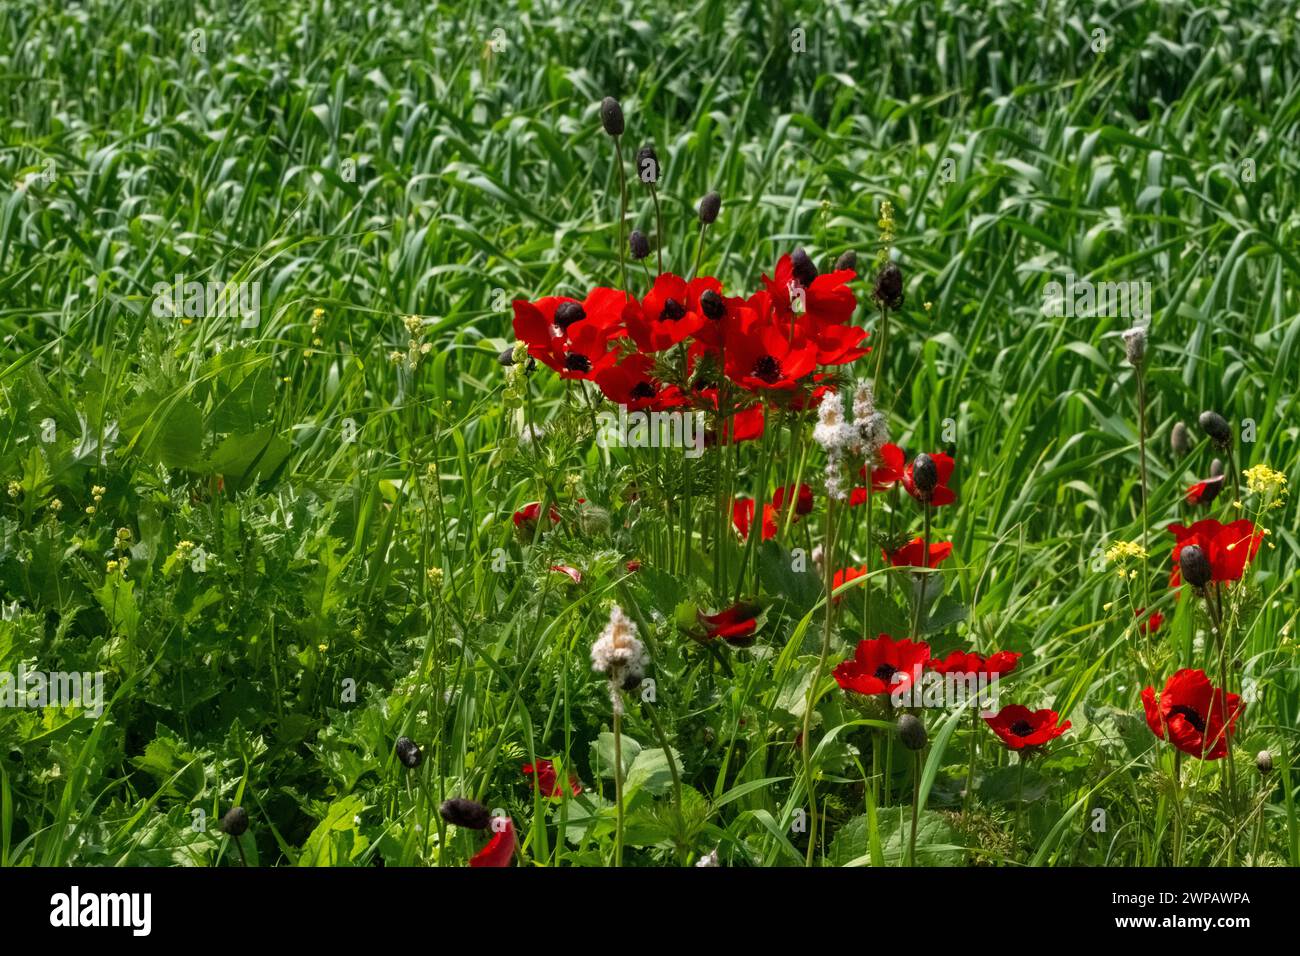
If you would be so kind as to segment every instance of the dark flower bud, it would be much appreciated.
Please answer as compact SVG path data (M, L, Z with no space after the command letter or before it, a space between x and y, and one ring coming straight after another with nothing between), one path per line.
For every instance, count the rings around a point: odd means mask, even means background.
M1175 424L1171 433L1171 446L1176 457L1183 458L1191 451L1191 441L1188 429L1184 422L1180 421Z
M873 289L873 298L878 306L894 310L900 309L904 302L904 295L903 288L904 282L902 273L898 266L891 261L886 263L879 271L876 277Z
M1212 579L1212 570L1204 551L1197 545L1186 545L1179 552L1179 564L1183 580L1196 587L1204 587Z
M918 751L924 748L927 742L927 732L921 720L912 714L904 714L898 718L896 725L900 740L907 749L914 751Z
M624 116L619 102L612 97L605 97L601 103L600 112L602 124L606 133L611 136L620 136L624 131Z
M848 250L839 257L836 262L833 271L852 270L856 272L857 268L857 254L855 250Z
M498 357L498 363L504 367L510 367L514 365L513 351L513 347L508 347L501 352Z
M1260 774L1269 774L1273 769L1273 758L1270 750L1261 750L1256 757L1256 766Z
M657 184L660 176L660 165L655 148L650 145L643 145L638 151L636 157L636 169L638 178L644 183L650 185Z
M556 326L565 331L573 324L586 318L585 311L582 305L573 301L567 301L562 303L556 308L553 321Z
M721 196L714 190L705 195L699 205L699 216L701 223L706 225L714 223L719 215L721 204Z
M469 829L482 830L487 828L491 821L490 813L486 807L476 801L462 797L455 797L447 800L442 803L439 809L440 814L445 821L456 826Z
M817 269L806 252L802 247L797 247L791 254L791 262L794 277L805 289L809 287L818 275Z
M382 868L386 867L386 863L384 859L381 855L377 854L372 858L371 866L377 868Z
M725 316L725 304L721 296L710 288L704 292L700 298L701 310L706 317L717 322Z
M938 484L937 466L929 454L921 453L915 457L912 467L912 484L923 495L930 495Z
M421 763L422 755L420 748L409 738L404 736L398 738L395 749L400 762L409 769L414 769Z
M632 257L636 260L644 260L650 253L650 246L647 238L643 233L638 230L633 230L629 238L629 244Z
M1232 436L1228 422L1217 412L1206 410L1199 417L1199 423L1203 431L1217 444L1224 448L1230 445Z
M221 831L233 837L239 837L247 831L249 824L249 818L247 812L240 806L234 806L222 818L220 822Z

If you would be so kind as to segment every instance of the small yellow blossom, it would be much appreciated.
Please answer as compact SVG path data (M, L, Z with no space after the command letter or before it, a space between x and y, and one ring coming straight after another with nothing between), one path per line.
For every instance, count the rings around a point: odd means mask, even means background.
M118 572L120 568L120 563L116 560L109 560L106 565L106 573L111 575Z
M61 511L63 506L61 500L56 498L49 503L49 508L52 512L57 513Z
M1129 559L1141 560L1147 558L1147 552L1139 542L1127 541L1119 541L1105 552L1106 560L1112 563Z
M1246 469L1243 473L1247 480L1247 487L1249 491L1266 499L1276 499L1275 506L1280 506L1288 492L1286 475L1263 464Z
M10 498L17 498L21 495L22 489L20 484L16 481L9 481L7 488L7 492Z

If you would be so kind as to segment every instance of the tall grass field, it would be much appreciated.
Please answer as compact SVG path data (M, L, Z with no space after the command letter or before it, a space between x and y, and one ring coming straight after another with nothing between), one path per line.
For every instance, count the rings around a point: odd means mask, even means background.
M1300 477L1300 14L1281 0L717 2L197 0L3 0L0 35L0 867L1271 867L1300 865L1300 693L1296 484Z

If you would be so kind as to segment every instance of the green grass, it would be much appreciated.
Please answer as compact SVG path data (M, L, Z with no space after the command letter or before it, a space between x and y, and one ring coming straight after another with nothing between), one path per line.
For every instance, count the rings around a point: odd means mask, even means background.
M961 813L971 723L930 718L918 863L1164 865L1173 861L1173 752L1146 729L1136 685L1203 658L1209 630L1199 603L1165 588L1172 535L1158 529L1192 514L1181 496L1214 455L1204 440L1185 461L1170 452L1170 428L1212 407L1255 434L1238 452L1300 481L1297 214L1300 48L1286 3L1057 3L1038 13L1009 2L951 11L915 1L803 10L792 4L329 4L296 0L219 5L9 0L0 14L0 480L17 487L0 501L0 669L105 671L109 704L98 722L75 711L0 709L0 864L239 864L214 821L235 803L249 810L248 864L462 864L483 841L442 823L436 804L463 793L511 815L527 865L604 865L615 855L610 701L587 656L615 600L636 617L653 656L654 707L629 697L623 744L645 754L627 782L624 865L683 865L716 848L724 865L802 864L809 837L790 828L807 803L808 775L795 742L819 651L824 598L784 576L777 546L752 555L772 606L754 649L702 648L678 632L673 612L687 597L720 607L713 585L713 451L692 471L678 455L595 448L581 397L544 369L533 377L528 413L549 424L541 452L518 448L522 412L506 405L497 354L512 343L510 301L618 284L618 175L596 105L614 94L628 113L624 156L653 141L662 160L665 269L686 273L695 254L695 203L712 188L724 199L700 269L745 292L796 244L822 263L851 248L871 262L882 200L893 202L908 303L891 320L879 401L908 452L955 446L958 506L937 511L935 534L957 548L944 573L951 622L933 621L932 647L1025 652L1005 699L1057 710L1074 725L1018 788L1015 764L981 725L974 805ZM1224 820L1219 763L1184 760L1185 864L1299 864L1296 510L1294 502L1261 518L1272 533L1240 590L1236 687L1255 686L1237 746L1237 773L1261 811ZM822 674L810 760L825 830L815 862L897 864L912 796L911 762ZM1042 286L1066 276L1151 283L1153 307L1147 376L1153 604L1167 619L1153 650L1139 658L1130 592L1097 555L1142 533L1135 384L1118 336L1132 320L1045 317ZM176 277L262 283L262 321L155 318L153 286ZM821 472L807 422L770 418L767 443L727 455L725 480L750 495L769 467ZM553 805L533 794L519 766L540 756L570 765L589 790ZM555 533L517 541L510 513L549 493L565 519ZM864 628L849 600L832 635L831 664L847 656ZM421 316L427 352L412 371L389 359L409 346L405 315ZM825 530L820 507L781 541L808 550ZM580 531L578 497L610 509L610 530ZM392 750L403 733L424 747L422 766L408 773ZM118 527L132 532L126 573L107 572ZM650 195L634 187L629 218L653 233ZM859 322L877 332L868 282L858 282ZM684 501L702 533L682 550ZM1261 780L1252 754L1268 748L1277 769ZM546 569L558 562L582 569L580 586ZM854 526L843 563L870 550ZM208 557L194 570L182 540ZM1226 492L1211 513L1236 516ZM1245 826L1231 854L1225 830Z

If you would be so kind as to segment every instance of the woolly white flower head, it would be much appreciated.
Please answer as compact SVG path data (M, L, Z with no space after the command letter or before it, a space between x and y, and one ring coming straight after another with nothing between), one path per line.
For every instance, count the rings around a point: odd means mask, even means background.
M852 440L851 427L845 422L842 398L837 392L829 392L823 396L819 406L819 420L813 431L813 439L831 455L841 453Z
M641 681L649 664L649 655L644 645L637 636L637 627L618 605L613 605L608 623L592 647L591 654L593 670L606 676L609 680L611 698L615 708L621 712L622 701L619 691L633 687Z

